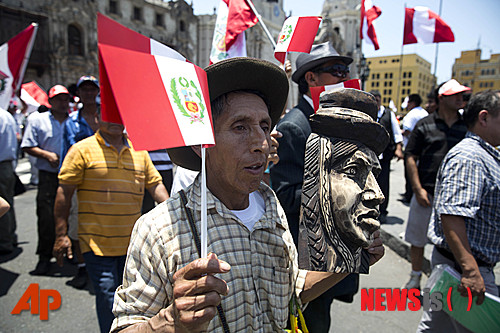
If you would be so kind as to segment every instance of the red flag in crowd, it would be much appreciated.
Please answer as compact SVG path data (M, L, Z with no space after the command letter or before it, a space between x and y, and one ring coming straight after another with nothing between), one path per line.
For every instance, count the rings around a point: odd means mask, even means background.
M32 22L32 24L2 45L0 47L0 108L7 109L11 99L19 89L21 85L31 52L38 27L38 24Z
M136 150L154 150L164 148L205 144L214 144L208 87L206 73L200 68L186 61L184 57L177 52L158 42L133 31L100 14L98 14L98 40L102 111L103 120L124 124Z
M361 90L360 85L360 80L358 79L352 79L337 84L331 85L322 86L314 87L310 87L311 95L311 97L313 101L313 106L315 111L318 110L319 106L319 98L321 93L325 91L330 91L339 89L344 88L351 88L359 90Z
M376 51L379 49L379 45L375 31L374 20L380 16L382 12L380 8L376 6L374 6L371 0L362 0L361 7L361 19L360 34L360 38L373 45Z
M50 108L51 107L49 103L47 94L34 80L28 83L22 84L21 89L21 93L20 97L33 111L37 109L40 105L44 105Z
M245 0L220 0L214 32L210 57L210 64L214 63L227 58L246 56L246 43L244 31L248 28L254 26L258 20L256 16Z
M425 7L419 7L412 8L405 8L405 19L404 32L403 45L417 43L417 42L426 43L452 42L455 40L454 35L451 29L437 14Z
M309 53L310 51L320 23L322 18L317 16L301 17L296 16L294 17L289 17L284 23L278 39L274 54L275 58L283 64L285 60L287 52L298 52Z

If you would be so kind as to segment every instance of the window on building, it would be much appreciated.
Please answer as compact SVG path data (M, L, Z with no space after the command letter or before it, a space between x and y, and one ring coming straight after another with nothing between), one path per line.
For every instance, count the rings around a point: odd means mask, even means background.
M383 99L383 103L386 104L387 103L387 99L385 96Z
M372 80L376 78L376 75L374 74L372 74Z
M481 75L485 75L486 72L483 68L481 71Z
M133 19L135 20L142 21L142 9L140 7L134 6L133 11Z
M480 88L484 87L483 86L483 82L480 82L479 85Z
M390 88L391 87L392 87L393 82L391 80L389 83Z
M156 13L156 14L155 18L156 16L155 22L156 26L164 27L164 15L159 13Z
M179 29L182 33L183 32L186 30L185 26L185 22L182 20L180 20L179 23Z
M412 76L412 72L408 72L408 78L411 78Z
M371 82L371 87L375 87L375 82Z
M83 50L82 35L79 29L75 25L71 24L70 24L67 31L68 33L68 51L69 55L79 55L83 56L84 54Z
M381 64L384 62L381 60L378 62Z
M377 73L377 79L380 79L380 73Z
M387 87L388 82L386 81L384 81L384 87Z
M387 89L384 89L383 92L384 95L388 94L387 93Z
M379 87L379 83L381 82L376 82L376 87Z
M387 79L388 77L388 73L385 73L384 78Z
M491 74L494 75L495 75L495 69L491 69Z
M406 78L407 74L407 72L403 72L403 78Z
M388 89L388 95L391 95L392 93L392 89Z
M109 12L112 14L118 14L118 1L114 0L110 0L109 3Z
M411 81L409 81L411 80L407 81L407 85L410 86L411 86Z
M389 73L389 78L392 79L393 77L393 73Z

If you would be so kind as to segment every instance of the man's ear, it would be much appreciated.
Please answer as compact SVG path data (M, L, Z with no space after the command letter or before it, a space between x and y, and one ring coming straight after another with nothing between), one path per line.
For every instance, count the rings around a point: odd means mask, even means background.
M192 146L191 147L191 148L196 154L197 155L201 158L201 145L194 145Z
M317 86L317 83L316 74L311 71L309 71L305 73L304 77L306 81L309 86L309 87L313 87Z
M489 114L487 110L481 110L478 114L478 123L482 126L486 126L487 120Z

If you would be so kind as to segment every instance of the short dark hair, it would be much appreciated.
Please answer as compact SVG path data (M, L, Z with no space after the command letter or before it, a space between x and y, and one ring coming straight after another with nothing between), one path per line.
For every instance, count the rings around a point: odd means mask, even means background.
M433 90L428 94L427 95L427 99L431 99L435 101L436 105L440 104L439 103L439 100L438 100L436 92Z
M420 95L418 94L410 94L408 98L408 102L413 102L416 106L420 106L422 102L422 99Z
M256 90L236 90L238 91L234 91L226 93L218 97L211 102L211 108L212 118L214 122L223 112L227 102L228 95L234 93L247 93L254 94L260 97L265 103L269 113L270 107L268 102L265 97L262 93Z
M474 126L477 121L479 112L483 110L487 110L493 117L497 117L500 112L500 90L487 90L476 93L472 96L466 107L464 111L463 116L464 121L469 129Z
M381 97L381 93L377 90L371 90L370 93L371 94L376 97Z

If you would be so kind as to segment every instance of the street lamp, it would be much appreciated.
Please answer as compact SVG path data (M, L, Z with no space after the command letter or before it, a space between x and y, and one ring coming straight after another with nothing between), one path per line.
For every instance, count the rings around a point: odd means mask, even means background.
M361 83L361 89L364 90L365 90L365 81L368 79L370 72L369 66L367 64L366 59L362 53L360 60L359 67L358 66L359 70Z

